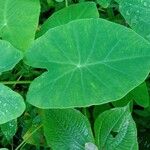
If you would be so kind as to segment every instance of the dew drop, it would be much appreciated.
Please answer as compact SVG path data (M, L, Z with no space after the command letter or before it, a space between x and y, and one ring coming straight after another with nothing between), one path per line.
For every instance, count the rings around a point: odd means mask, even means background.
M97 146L94 144L90 142L89 142L85 144L85 150L98 150Z
M130 14L128 10L126 13L126 15L128 15L129 17Z

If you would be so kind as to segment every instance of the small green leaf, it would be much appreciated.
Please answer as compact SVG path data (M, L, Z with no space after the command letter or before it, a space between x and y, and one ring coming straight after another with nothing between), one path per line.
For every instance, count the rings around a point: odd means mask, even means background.
M2 39L7 40L13 45L19 49L24 50L29 47L29 45L33 42L36 30L38 25L38 21L40 10L40 5L39 0L0 0L0 37L2 37Z
M65 24L69 22L77 19L92 18L98 18L99 16L99 14L95 3L91 2L84 2L86 3L82 3L71 5L70 6L63 9L59 11L58 11L48 18L45 22L41 27L40 32L39 31L38 36L41 36L42 35L51 28Z
M96 141L98 146L100 150L104 149L105 150L138 150L137 135L136 126L133 120L130 112L128 107L123 107L121 108L116 108L106 111L101 114L100 114L95 123L94 128L96 137Z
M44 132L47 140L48 145L50 145L53 150L68 150L72 149L79 150L85 150L85 147L86 143L90 142L92 143L94 142L92 133L89 122L88 121L86 117L82 115L79 111L72 109L57 110L53 109L55 110L45 110L44 109L43 114Z
M0 125L1 129L2 132L8 141L10 141L12 139L15 134L17 130L17 120L14 120L10 121L4 124Z
M102 104L117 100L121 98L145 80L150 70L150 44L140 36L131 30L120 25L101 19L83 19L79 20L76 20L62 26L56 27L50 30L40 38L36 40L30 49L26 52L26 63L34 67L41 68L45 68L49 70L37 78L31 83L27 96L27 101L34 106L41 108L65 108L78 107Z
M0 83L0 124L3 124L18 117L22 114L25 109L25 106L23 98L17 93L13 91L9 88ZM0 41L0 58L1 56L0 65L0 74L5 71L11 70L22 58L22 53L20 52L16 49L9 43L5 41Z
M115 0L119 3L120 7L120 11L126 20L133 29L138 33L144 37L148 40L150 41L150 0Z
M112 0L97 0L98 4L105 8L107 8L110 4Z
M6 148L0 148L0 150L9 150Z

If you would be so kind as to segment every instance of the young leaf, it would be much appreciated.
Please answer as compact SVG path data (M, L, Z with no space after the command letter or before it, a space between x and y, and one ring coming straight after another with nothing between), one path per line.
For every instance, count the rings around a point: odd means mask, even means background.
M94 127L96 139L97 144L100 150L130 150L138 150L137 135L136 126L133 120L128 107L124 107L120 108L117 108L106 111L101 114L100 114L95 123Z
M41 26L40 33L39 31L38 36L41 36L42 35L51 28L65 24L69 22L77 19L92 18L98 18L99 16L99 14L95 3L91 2L84 2L86 3L82 3L71 5L70 6L63 9L59 11L58 11L48 18L45 23Z
M38 21L40 10L40 5L39 0L0 0L0 37L2 37L2 39L7 40L12 44L19 49L24 50L33 42L35 34L36 28L37 30Z
M4 124L0 125L1 129L2 132L8 141L12 139L15 134L17 130L17 120L13 120L11 121L10 121Z
M50 145L53 150L68 150L72 149L79 150L85 150L86 143L92 142L90 143L93 143L94 142L92 133L89 122L88 121L86 117L82 115L79 111L72 109L57 110L53 109L55 110L44 110L43 113L43 117L44 131L47 141L48 145Z
M22 114L25 109L25 105L22 97L17 93L13 91L9 88L5 86L2 84L0 84L0 124L3 124L18 117ZM7 42L5 41L0 41L0 58L1 56L0 65L0 74L5 71L11 70L22 58L22 53L20 52Z
M120 11L126 20L133 29L138 33L144 37L148 40L150 41L150 1L148 0L115 0L119 3L120 7Z
M35 42L26 54L26 63L34 67L41 68L45 68L49 71L43 74L32 82L27 95L27 101L34 106L41 108L66 108L87 106L97 104L102 104L119 99L126 95L130 91L142 82L144 81L148 74L150 69L150 44L131 30L120 25L118 25L102 19L84 19L73 21L65 25L54 28L50 30L40 38L35 41Z

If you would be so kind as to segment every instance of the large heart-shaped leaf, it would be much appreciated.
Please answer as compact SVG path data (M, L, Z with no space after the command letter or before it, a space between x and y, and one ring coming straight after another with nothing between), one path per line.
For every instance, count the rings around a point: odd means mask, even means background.
M0 84L0 124L2 124L14 119L18 117L22 114L25 109L25 105L22 97L17 93L13 91L9 88L5 86L2 84ZM0 41L0 73L7 71L13 68L22 58L22 53L20 52L7 42L5 41Z
M45 68L49 71L43 74L32 82L27 95L27 101L33 105L42 108L62 108L86 106L105 103L119 99L125 95L131 90L141 83L148 75L150 68L150 44L131 30L120 25L118 25L102 19L84 19L71 22L65 25L54 28L50 30L44 35L36 41L28 51L26 55L26 63L34 67Z
M38 20L40 11L40 5L39 0L0 0L0 37L1 37L6 40L7 40L16 47L22 50L24 50L33 42L35 34L36 29L38 24Z
M122 108L117 108L106 111L99 115L99 116L96 120L95 125L95 129L96 141L98 146L100 150L138 150L136 125L133 120L128 107L124 107Z
M50 145L51 146L53 150L85 150L89 144L89 142L92 144L94 142L92 133L89 122L88 121L86 117L82 115L79 111L71 109L57 110L53 109L55 110L44 110L43 113L44 135L45 134L48 145Z
M150 41L150 0L115 0L119 3L120 7L120 11L126 20L133 29L138 33L144 37L148 40Z
M84 2L86 3L82 3L71 5L70 6L63 9L59 11L58 11L48 18L45 23L41 26L40 33L39 31L38 36L41 36L42 35L51 28L65 24L73 20L79 19L90 18L98 18L99 16L99 14L95 3L91 2Z

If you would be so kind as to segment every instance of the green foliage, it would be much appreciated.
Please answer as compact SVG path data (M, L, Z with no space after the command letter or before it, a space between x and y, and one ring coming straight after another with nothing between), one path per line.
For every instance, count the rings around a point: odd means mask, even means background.
M10 121L4 124L0 125L1 130L4 135L8 141L11 140L16 133L17 127L17 120L13 120L11 121Z
M90 150L149 150L150 148L150 78L149 74L150 68L150 0L98 0L94 1L76 0L0 0L0 146L0 150L9 150L7 149L22 150Z
M0 0L0 37L5 40L7 40L16 47L21 50L24 50L29 47L29 45L33 42L38 23L38 19L40 11L40 7L39 0Z
M104 112L97 117L95 124L95 128L96 142L99 148L99 149L114 150L137 150L138 148L137 140L136 137L137 137L136 126L133 120L129 110L129 107L126 106L126 107L112 109Z
M17 93L13 91L9 88L0 83L0 124L2 124L14 119L18 117L22 114L25 109L25 105L22 97ZM5 41L0 41L0 58L1 56L0 65L0 74L5 71L11 70L22 58L22 53L20 52L7 42Z
M82 20L74 21L63 26L60 26L50 30L40 38L35 41L31 48L27 51L26 58L26 63L34 67L41 68L45 68L49 71L43 74L32 82L27 95L27 101L34 106L41 108L62 108L88 106L95 104L102 104L119 99L143 81L147 77L150 67L149 49L150 45L144 39L137 35L132 31L119 25L100 19L86 19ZM42 100L46 99L46 101Z
M120 11L125 18L126 20L129 24L134 30L145 38L150 41L150 1L148 0L115 0L118 1L120 7Z
M111 1L112 0L97 0L97 3L104 7L105 8L107 8L109 5Z
M74 20L78 19L93 18L98 18L99 16L98 10L97 9L95 3L91 2L88 2L84 3L72 5L63 9L59 11L58 11L48 18L41 27L40 31L38 32L38 36L41 36L42 35L51 28L55 28L54 27L62 25Z
M50 146L55 150L65 150L69 149L80 150L84 150L87 142L88 144L89 142L93 143L94 141L93 136L91 130L90 125L86 117L76 110L71 109L61 110L57 110L53 109L55 110L47 110L43 111L43 116L44 130L47 141Z

